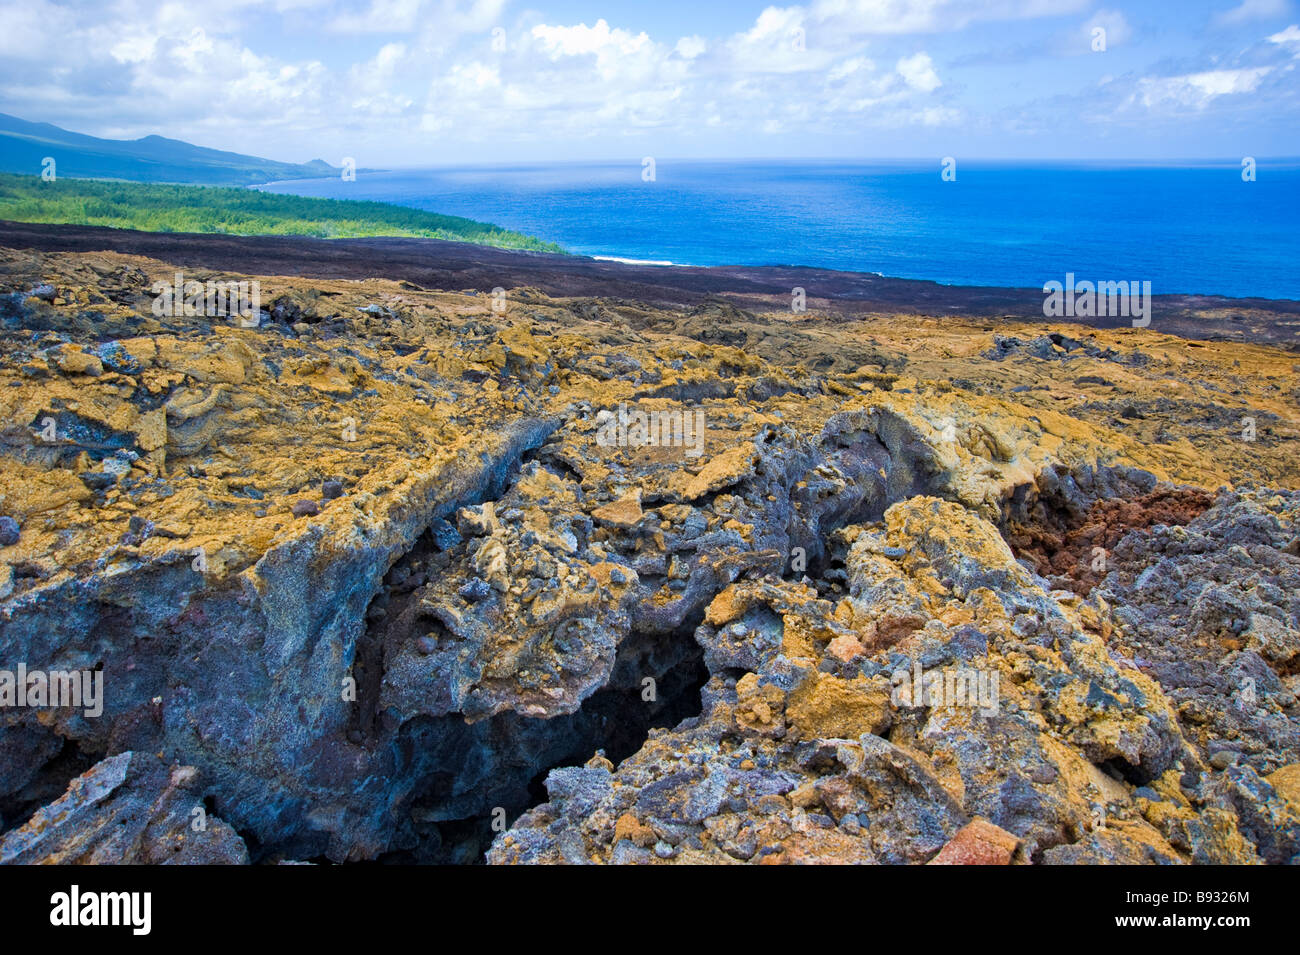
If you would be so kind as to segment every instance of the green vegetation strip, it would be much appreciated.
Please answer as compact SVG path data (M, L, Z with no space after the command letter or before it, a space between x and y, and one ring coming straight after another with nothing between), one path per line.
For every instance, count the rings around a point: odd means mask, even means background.
M35 176L0 174L0 219L33 223L89 225L157 232L220 233L240 235L301 235L326 238L385 237L425 237L525 250L564 252L557 244L473 220L402 207L380 202L311 198L263 192L251 189L68 179L46 182Z

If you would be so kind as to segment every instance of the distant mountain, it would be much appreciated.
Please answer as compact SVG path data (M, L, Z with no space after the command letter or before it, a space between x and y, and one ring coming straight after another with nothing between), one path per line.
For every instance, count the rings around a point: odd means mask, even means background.
M136 140L110 140L72 132L47 123L33 123L0 112L0 171L33 175L41 173L44 157L54 157L57 178L109 178L135 181L222 185L246 185L284 179L320 178L338 175L341 170L319 159L306 163L287 163L202 147L152 134Z

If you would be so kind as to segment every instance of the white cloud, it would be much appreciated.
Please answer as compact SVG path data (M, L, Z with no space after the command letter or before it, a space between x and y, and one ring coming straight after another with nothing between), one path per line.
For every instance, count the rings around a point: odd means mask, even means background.
M141 63L147 61L154 55L156 46L156 38L148 35L136 35L125 38L110 48L110 55L120 63Z
M451 129L470 140L590 136L602 133L625 135L634 130L658 127L671 122L681 109L692 60L674 54L677 48L654 42L645 32L633 33L598 19L594 25L537 24L521 34L507 56L497 57L489 68L484 62L456 63L434 76L428 88L423 128Z
M1149 108L1167 104L1200 109L1217 97L1252 92L1257 88L1261 80L1271 71L1273 67L1259 67L1245 69L1217 70L1164 78L1144 78L1139 81L1137 95L1143 105Z
M828 75L831 80L842 80L855 74L874 71L875 65L871 60L865 57L853 57L837 64L829 71Z
M674 48L678 56L688 60L695 59L707 51L707 42L701 37L693 35L680 38Z
M384 44L371 60L352 66L348 74L348 90L350 94L350 105L353 110L370 116L399 115L409 110L416 101L395 81L400 72L406 69L409 52L407 46L401 43Z
M594 54L599 57L613 55L624 56L637 53L652 44L649 36L644 32L634 35L627 31L619 29L611 29L605 19L599 19L593 27L582 24L574 26L556 26L540 25L533 28L532 35L539 40L542 48L554 57Z
M732 69L747 72L790 73L819 71L827 67L835 52L809 40L806 12L802 7L768 7L762 11L750 29L731 38L726 45Z
M1215 23L1229 25L1250 21L1283 16L1287 14L1289 10L1288 0L1243 0L1239 5L1215 16Z
M898 61L896 68L899 74L908 86L916 90L928 93L943 85L933 68L930 56L922 51L910 57L902 58Z
M837 132L847 117L866 125L937 124L950 114L928 111L926 100L943 85L928 52L914 52L897 59L893 68L881 69L858 48L840 52L812 47L804 8L767 7L746 30L715 42L691 35L661 44L645 32L631 31L605 19L579 24L536 23L517 38L508 55L485 59L482 53L464 54L438 69L428 86L421 127L474 139L626 136L648 130L730 129L740 136L753 131L777 136Z
M1271 35L1267 39L1272 43L1284 46L1295 47L1298 56L1300 53L1300 26L1293 24L1282 31Z

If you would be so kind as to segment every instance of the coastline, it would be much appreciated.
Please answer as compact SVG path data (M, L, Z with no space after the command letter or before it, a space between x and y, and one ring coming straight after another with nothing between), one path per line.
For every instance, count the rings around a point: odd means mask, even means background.
M157 233L89 226L31 224L0 220L0 247L51 252L107 251L148 256L193 267L252 274L328 279L387 278L411 283L423 289L455 291L529 287L554 297L634 300L668 307L691 308L721 298L742 309L771 312L790 309L792 290L804 288L809 311L832 311L855 317L882 314L967 317L1007 322L1043 321L1043 292L1037 288L946 285L931 281L795 266L695 266L628 263L574 254L510 250L458 241L418 238L318 238L299 236L244 236L216 233ZM1223 340L1273 344L1300 351L1300 300L1239 298L1215 295L1155 294L1153 330L1192 340ZM1121 328L1131 324L1122 318L1072 319L1080 327Z
M265 185L260 191L315 197L365 199L489 221L558 243L574 255L722 268L798 266L934 282L955 287L1039 287L1072 271L1082 279L1148 279L1159 294L1300 300L1293 270L1294 236L1289 227L1300 169L1279 160L1262 161L1267 172L1256 189L1237 190L1226 163L968 161L962 179L944 185L926 163L851 161L818 164L784 160L715 163L659 158L658 177L648 186L629 172L628 162L520 163L497 169L462 165L397 170L344 183L328 178ZM1263 253L1244 255L1234 236L1249 225ZM1177 203L1162 213L1155 198L1163 194ZM1130 224L1112 233L1117 221Z

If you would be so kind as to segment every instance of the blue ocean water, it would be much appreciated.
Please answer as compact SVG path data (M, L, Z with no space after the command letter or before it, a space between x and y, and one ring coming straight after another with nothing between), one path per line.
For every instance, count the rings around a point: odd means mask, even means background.
M556 242L575 253L695 265L805 265L967 285L1039 287L1072 271L1078 279L1151 281L1153 294L1196 293L1300 299L1300 162L1259 162L1255 182L1244 182L1238 162L1169 165L1077 163L1029 164L959 162L955 182L942 180L939 162L657 161L654 181L643 181L640 162L521 164L360 173L355 180L302 180L259 187L298 195L377 200L489 222Z

